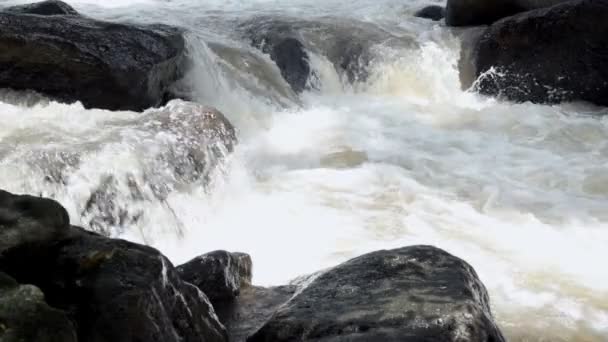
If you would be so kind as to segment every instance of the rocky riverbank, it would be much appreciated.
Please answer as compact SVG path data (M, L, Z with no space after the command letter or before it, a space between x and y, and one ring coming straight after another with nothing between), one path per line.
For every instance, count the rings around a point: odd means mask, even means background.
M476 1L448 0L445 10L445 23L449 26L469 28L456 30L463 37L461 65L461 76L464 88L470 88L484 94L516 102L553 103L583 101L603 106L608 105L608 28L605 19L608 15L608 2L601 0L483 0Z
M1 192L0 196L0 286L0 338L6 342L30 341L302 341L504 341L502 334L493 320L487 292L472 267L464 261L437 248L429 246L413 246L367 254L320 273L300 284L273 288L261 288L252 286L252 260L247 254L218 251L203 255L177 268L156 249L122 240L109 238L70 224L68 214L60 204L50 199Z

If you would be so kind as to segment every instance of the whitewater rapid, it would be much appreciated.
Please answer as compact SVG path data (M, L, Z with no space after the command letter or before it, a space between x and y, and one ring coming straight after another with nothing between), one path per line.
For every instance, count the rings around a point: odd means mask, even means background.
M457 34L437 23L411 17L426 2L387 0L207 1L202 4L195 0L113 0L109 1L79 0L70 2L78 11L102 19L138 22L162 22L188 28L190 52L196 63L188 78L197 102L219 108L238 129L239 145L214 172L210 183L197 182L169 193L165 200L134 202L119 190L116 200L121 206L143 214L141 220L109 231L115 236L156 246L178 264L207 251L222 249L251 253L254 263L254 284L277 285L336 264L369 251L418 244L433 244L470 262L488 288L497 321L510 341L608 341L608 270L602 262L608 258L608 118L608 110L581 104L550 106L501 102L461 90L458 73L459 44ZM64 104L2 91L0 95L0 187L12 192L50 195L65 205L76 224L89 224L82 208L105 176L137 175L159 167L141 152L166 144L142 134L140 123L153 114L84 109L80 104ZM345 25L369 24L391 37L375 47L368 81L347 85L324 55L311 52L311 64L317 76L315 88L296 97L288 88L271 60L239 39L232 28L237 23L261 14L293 19L334 20ZM61 181L48 182L48 174L56 170L61 165Z

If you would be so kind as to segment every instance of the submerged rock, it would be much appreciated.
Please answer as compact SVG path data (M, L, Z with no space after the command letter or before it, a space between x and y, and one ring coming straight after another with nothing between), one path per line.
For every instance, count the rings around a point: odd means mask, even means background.
M298 36L297 32L292 29L288 23L284 23L277 21L262 21L247 29L246 34L252 45L268 55L276 64L285 80L290 86L294 92L299 93L305 90L311 74L310 60L308 54Z
M122 234L125 226L137 223L144 214L141 210L133 208L133 202L144 199L138 196L139 193L135 183L129 190L128 197L129 201L121 201L121 187L116 177L109 175L101 180L99 185L90 195L81 214L82 217L88 218L89 228L94 231L106 236L116 236ZM127 185L129 180L127 179Z
M281 54L277 53L284 60L279 62L279 58L273 58L281 70L283 76L291 86L294 91L299 92L308 88L317 88L318 71L313 70L310 61L310 54L328 60L345 83L351 84L367 81L369 70L373 57L372 47L400 39L379 27L370 23L340 18L319 18L312 20L304 20L296 18L259 17L241 24L241 29L244 35L252 44L272 56L271 51L275 46L280 45Z
M54 15L79 15L77 11L72 7L68 4L62 1L56 0L47 0L41 2L29 4L13 6L5 9L6 12L26 14L45 15L45 16Z
M414 14L414 16L422 18L430 19L434 21L438 21L444 18L445 16L445 11L444 7L436 5L431 5L421 9Z
M0 202L0 211L4 216L2 222L2 232L10 232L14 237L36 228L41 232L45 232L47 224L54 224L68 233L53 239L49 238L31 243L26 238L12 239L26 243L11 243L9 248L4 248L0 255L0 271L7 273L21 283L33 284L43 291L49 305L67 312L77 328L78 341L162 341L173 342L200 341L223 342L227 340L225 328L219 321L209 300L198 288L181 280L171 262L155 249L122 240L112 239L70 225L68 220L49 220L65 212L63 208L48 204L46 199L30 199L27 206L9 205L19 201L19 196L3 192L5 199ZM24 230L25 222L32 222L30 230ZM27 220L11 220L6 217L23 217Z
M168 165L172 165L177 176L176 178L185 182L192 182L199 179L206 179L211 171L225 158L227 154L233 151L237 141L236 130L226 117L217 109L195 103L178 100L173 100L163 107L147 111L140 123L142 129L158 137L170 135L171 139L165 139L171 143L162 154L161 159L165 160Z
M251 285L252 273L252 261L249 255L242 253L232 253L225 251L214 251L198 257L176 268L179 275L183 280L194 285L206 294L214 305L223 302L232 300L238 296L242 288Z
M135 26L104 22L76 15L52 15L48 16L21 14L25 12L40 11L48 7L57 9L58 4L54 2L49 5L32 5L21 13L0 12L0 48L3 52L0 56L0 88L10 88L16 90L34 90L62 102L81 101L84 106L114 110L130 110L139 111L162 104L172 97L171 85L180 78L186 66L185 42L180 29L160 25L152 26Z
M448 0L446 8L446 24L450 26L465 26L486 25L491 24L503 18L525 11L552 6L559 3L565 2L571 0Z
M608 20L608 2L600 0L577 0L547 8L524 13L500 21L485 30L475 45L472 63L478 77L477 88L481 93L498 96L515 101L531 101L537 103L552 103L582 100L601 105L608 105Z
M43 342L77 342L75 329L65 312L52 308L45 302L44 295L39 288L31 285L20 285L7 274L0 272L0 342L26 342L30 341Z
M378 251L356 258L325 272L278 310L261 329L246 340L251 342L266 341L475 341L497 342L505 340L493 320L486 290L472 267L462 260L434 247L426 246L414 246L392 250Z
M139 222L146 214L139 205L145 201L159 201L164 203L169 194L178 189L186 189L196 183L204 188L217 170L221 171L221 166L225 159L235 148L237 141L236 130L224 115L216 109L198 104L179 100L172 100L165 107L150 109L133 123L136 131L130 131L136 138L130 137L142 158L143 169L141 174L126 174L119 175L107 174L100 177L99 184L93 189L81 212L81 217L94 230L108 236L116 236L121 234L125 228Z

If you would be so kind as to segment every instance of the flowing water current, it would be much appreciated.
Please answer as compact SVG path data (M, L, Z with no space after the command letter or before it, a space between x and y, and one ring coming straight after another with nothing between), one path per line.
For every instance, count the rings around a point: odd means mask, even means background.
M0 187L13 192L39 194L56 198L69 210L73 223L96 227L108 234L157 247L178 264L207 251L222 249L251 253L254 261L254 283L273 286L336 264L369 251L418 244L433 244L470 262L488 288L497 321L510 341L608 341L608 154L608 110L581 104L552 106L507 103L461 90L457 66L460 53L458 34L439 23L413 17L414 11L429 3L415 0L104 0L74 0L69 3L84 14L100 19L139 23L158 22L185 27L193 67L186 79L197 102L219 108L236 127L239 143L203 180L180 181L169 161L159 162L153 153L180 142L180 130L149 133L146 122L153 120L154 110L141 113L86 110L79 104L59 104L31 95L3 91L0 98ZM309 90L299 95L293 94L270 57L249 46L241 28L260 20L280 20L296 27L306 43L314 76L309 81ZM332 41L343 36L358 38L367 51L366 78L352 82L331 63ZM96 221L89 210L90 197L102 188L98 201L111 201L104 209L124 219ZM167 186L162 196L132 197L131 183ZM183 103L175 101L168 106L179 111ZM11 0L4 4L30 2Z

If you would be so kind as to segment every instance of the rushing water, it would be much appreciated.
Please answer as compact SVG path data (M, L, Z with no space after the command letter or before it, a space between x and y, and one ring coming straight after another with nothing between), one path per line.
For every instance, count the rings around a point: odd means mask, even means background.
M175 181L175 176L153 156L154 152L178 140L146 133L146 120L155 114L85 110L80 104L61 104L3 91L0 104L0 187L15 192L38 193L56 198L66 206L76 224L90 224L85 208L90 195L110 180L118 183L112 191L113 205L138 217L117 227L104 227L113 235L157 246L177 264L215 248L250 252L255 263L254 282L263 285L280 284L372 250L416 244L433 244L465 259L474 266L490 292L494 314L511 341L608 341L608 219L608 118L606 110L578 104L551 106L505 103L460 90L457 66L460 45L455 33L437 23L412 17L413 12L428 2L397 0L212 0L76 0L71 3L81 12L97 18L141 23L158 22L182 26L188 30L188 44L195 66L187 78L198 102L221 109L238 130L239 144L208 180L175 187L161 199L137 201L129 196L124 178L135 177L138 182L148 182L152 171L159 183ZM262 16L284 20L300 27L308 44L315 74L314 89L298 96L292 93L269 58L249 46L237 29L242 24ZM369 40L371 61L368 80L351 85L344 81L324 54L326 35L338 35L350 32ZM9 4L29 1L4 1Z

